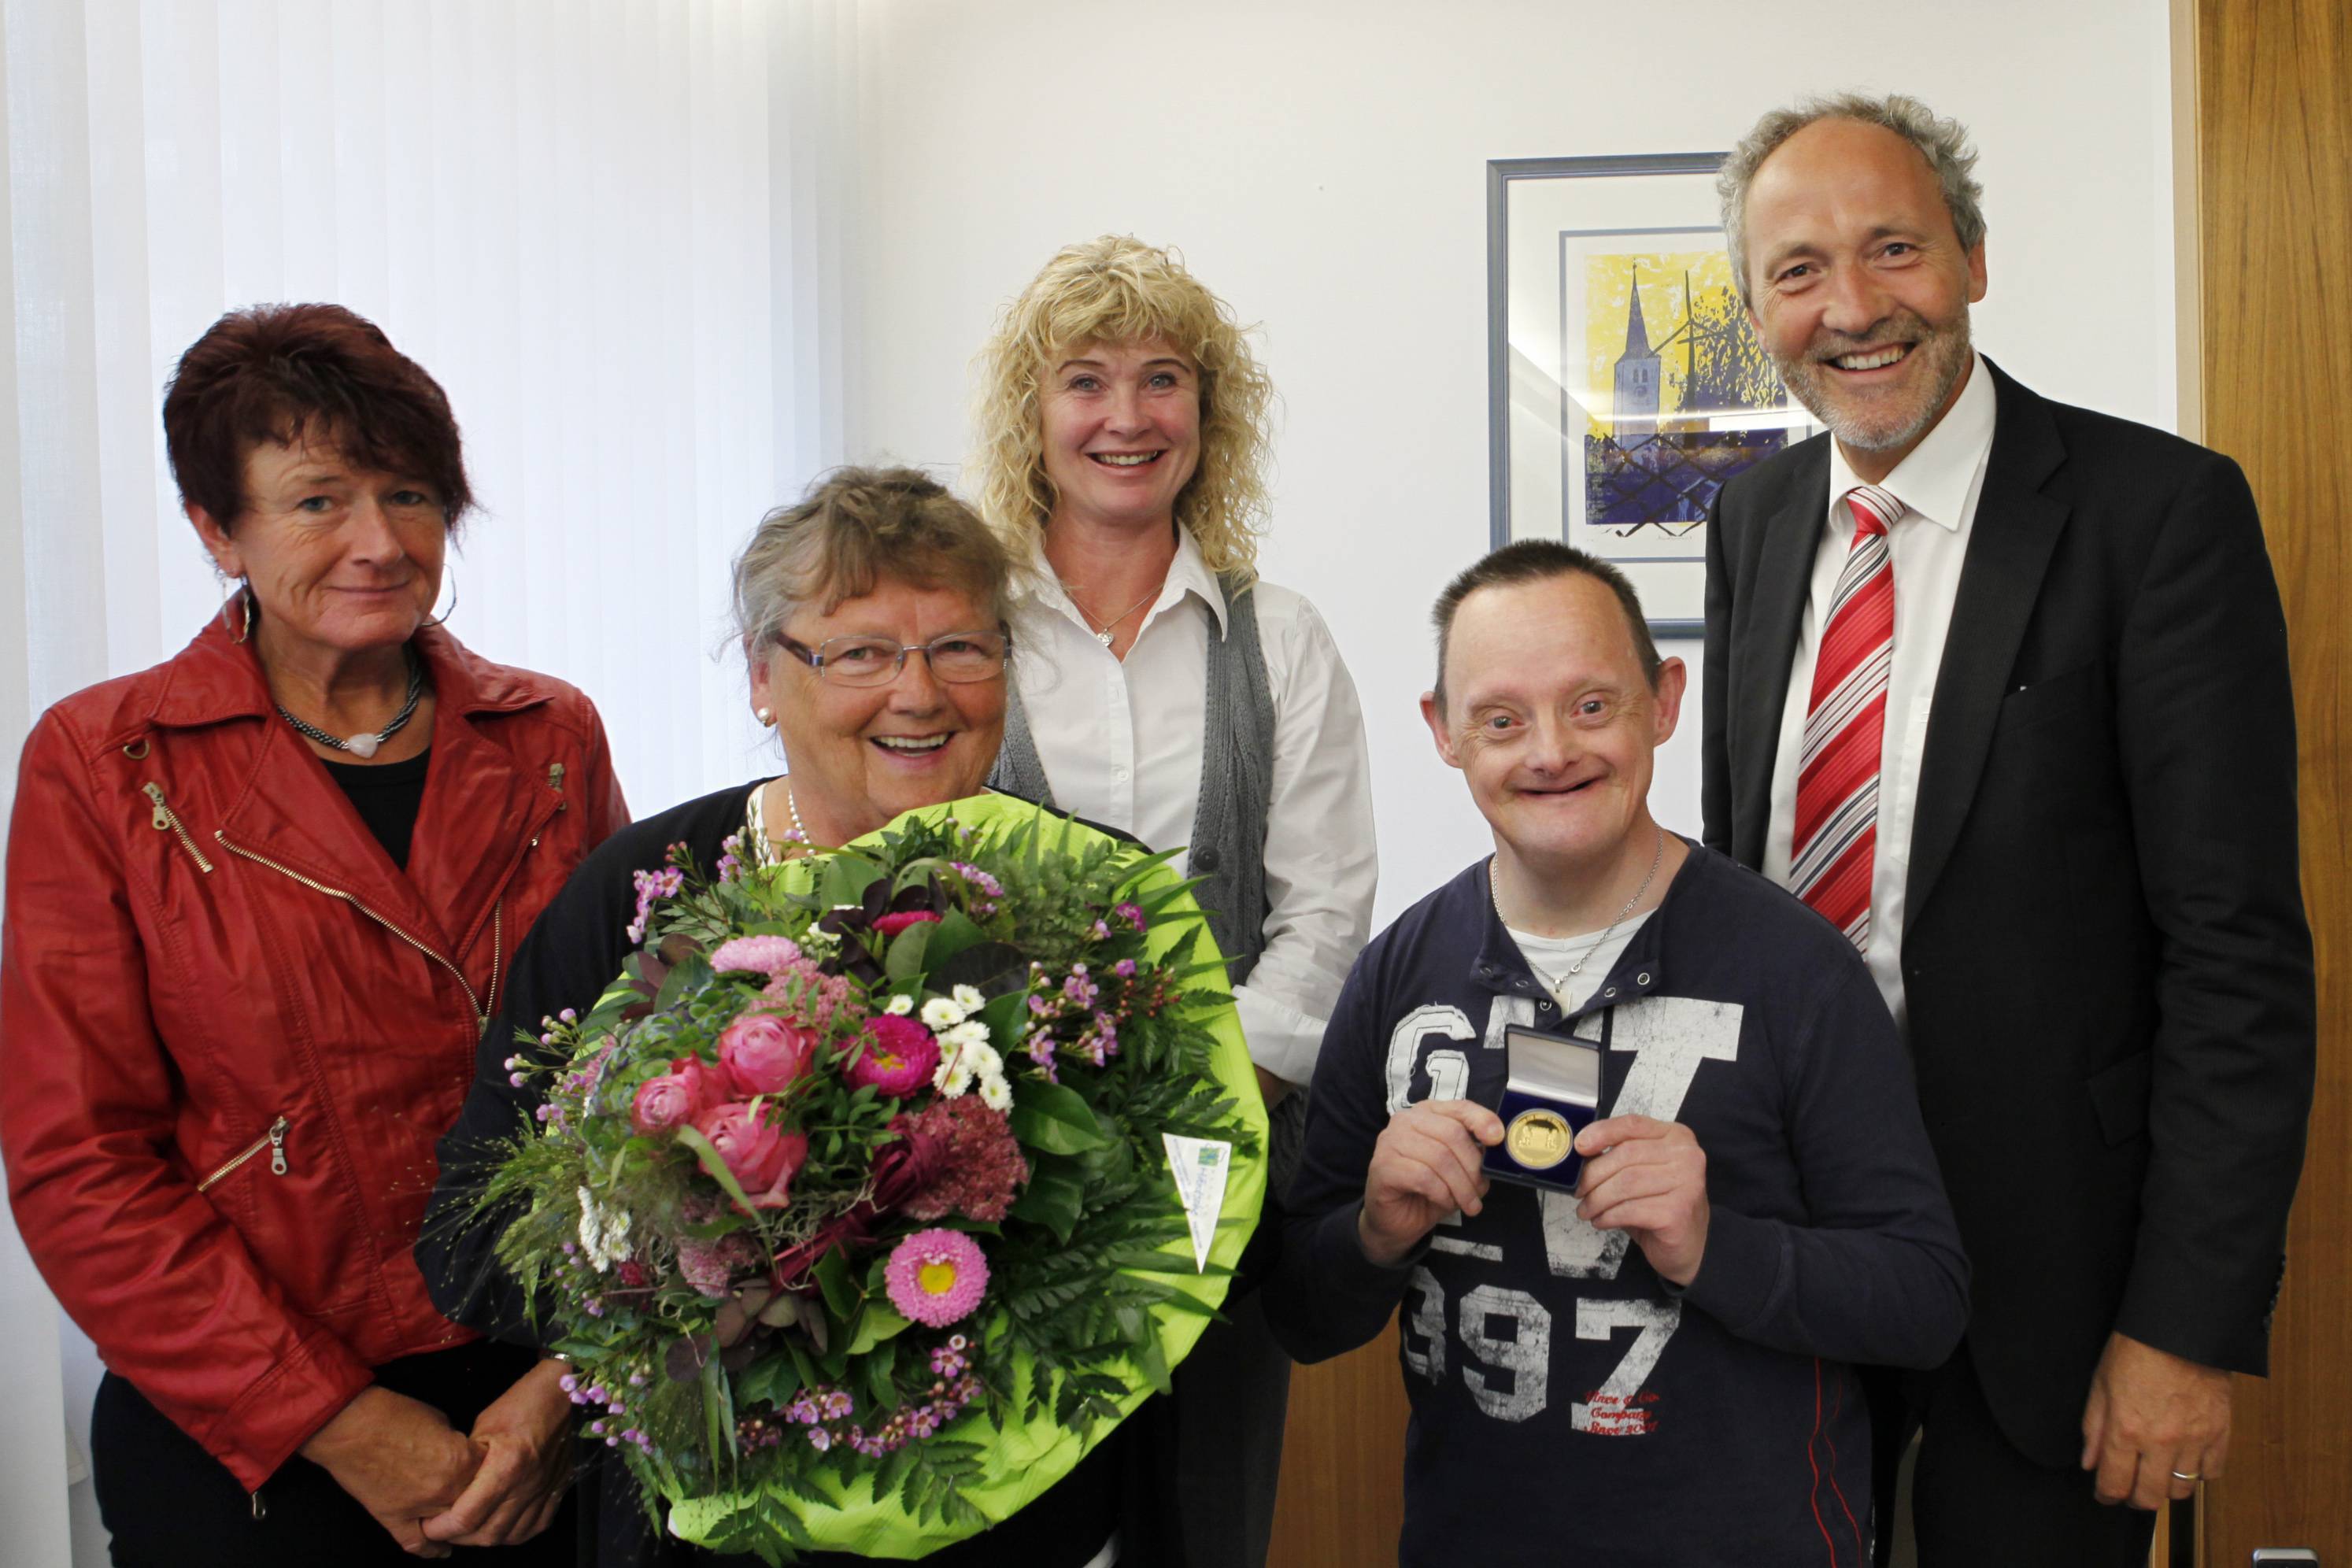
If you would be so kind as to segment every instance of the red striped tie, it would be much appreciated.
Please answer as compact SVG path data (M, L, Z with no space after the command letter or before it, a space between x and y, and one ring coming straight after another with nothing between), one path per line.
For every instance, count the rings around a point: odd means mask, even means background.
M1792 890L1846 933L1857 949L1867 951L1882 751L1894 627L1895 591L1887 531L1907 510L1898 499L1877 486L1857 486L1844 495L1856 525L1853 546L1840 575L1819 645L1801 755L1790 874Z

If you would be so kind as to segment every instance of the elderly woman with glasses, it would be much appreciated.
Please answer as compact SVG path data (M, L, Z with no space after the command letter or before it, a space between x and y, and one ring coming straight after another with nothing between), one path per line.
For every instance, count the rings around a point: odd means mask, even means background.
M1009 553L973 512L917 470L851 468L818 484L801 503L769 515L737 563L734 601L756 716L778 731L788 773L731 786L641 820L588 858L519 951L505 1007L482 1037L476 1082L460 1121L440 1144L442 1175L418 1257L441 1307L455 1319L501 1339L532 1342L526 1301L492 1257L506 1215L479 1203L506 1141L534 1115L537 1079L517 1087L504 1064L521 1032L568 1007L588 1012L630 953L640 874L658 873L672 845L683 844L704 868L730 854L770 863L871 833L907 810L980 794L1001 742L1007 692ZM1114 1436L1043 1497L997 1528L926 1559L947 1568L1083 1568L1104 1562L1118 1521L1118 1446ZM591 1476L583 1525L595 1532L594 1561L605 1566L734 1562L652 1533L633 1485L615 1461ZM820 1552L802 1561L820 1565L849 1560Z

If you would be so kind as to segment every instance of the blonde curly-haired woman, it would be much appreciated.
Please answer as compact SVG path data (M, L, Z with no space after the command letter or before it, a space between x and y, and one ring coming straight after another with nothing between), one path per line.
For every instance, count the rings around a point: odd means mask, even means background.
M1166 250L1108 236L1059 252L1008 309L985 350L978 451L971 472L982 514L1034 562L1034 578L1015 602L1015 637L1024 649L994 784L1130 833L1153 848L1188 846L1179 868L1206 879L1198 895L1233 970L1239 1013L1273 1117L1276 1194L1295 1156L1307 1082L1332 1005L1369 929L1377 874L1366 745L1358 696L1328 629L1306 598L1255 576L1256 539L1265 521L1270 384L1229 309ZM1268 1550L1289 1370L1266 1331L1254 1293L1240 1297L1177 1374L1172 1458L1185 1568L1257 1568Z

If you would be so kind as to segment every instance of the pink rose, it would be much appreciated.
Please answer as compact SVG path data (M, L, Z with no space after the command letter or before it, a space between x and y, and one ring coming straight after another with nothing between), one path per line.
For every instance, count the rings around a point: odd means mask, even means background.
M719 1061L737 1095L744 1097L780 1093L811 1070L819 1038L814 1032L790 1025L772 1013L752 1012L740 1016L720 1034L718 1048Z
M638 1087L632 1102L632 1121L635 1131L643 1135L659 1132L690 1122L725 1100L724 1088L698 1058L682 1058L674 1061L671 1073L646 1080Z
M770 1123L748 1103L733 1102L714 1108L695 1120L694 1126L712 1146L755 1208L782 1208L789 1205L789 1183L806 1159L809 1142L803 1133L782 1131Z
M880 915L872 921L872 929L885 937L893 937L917 924L939 921L942 917L938 913L926 909Z
M885 1015L872 1018L866 1024L864 1050L844 1074L852 1089L871 1084L882 1094L896 1099L906 1099L929 1083L941 1054L933 1033L913 1016Z

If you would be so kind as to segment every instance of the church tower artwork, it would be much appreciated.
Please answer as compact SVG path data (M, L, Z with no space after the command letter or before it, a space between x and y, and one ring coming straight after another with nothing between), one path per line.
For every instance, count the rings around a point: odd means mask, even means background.
M1631 283L1631 303L1624 352L1615 363L1612 420L1614 442L1622 448L1629 448L1657 435L1661 394L1661 358L1652 348L1647 336L1636 270Z
M1699 531L1723 483L1813 431L1791 405L1740 304L1724 250L1643 251L1596 248L1582 257L1582 278L1567 280L1562 300L1573 300L1580 286L1584 309L1570 338L1564 333L1563 363L1571 366L1580 390L1563 389L1562 409L1563 464L1581 467L1562 475L1562 537L1580 543L1592 528L1622 542L1639 536L1663 552L1655 556L1611 554L1620 561L1695 560L1703 545Z

